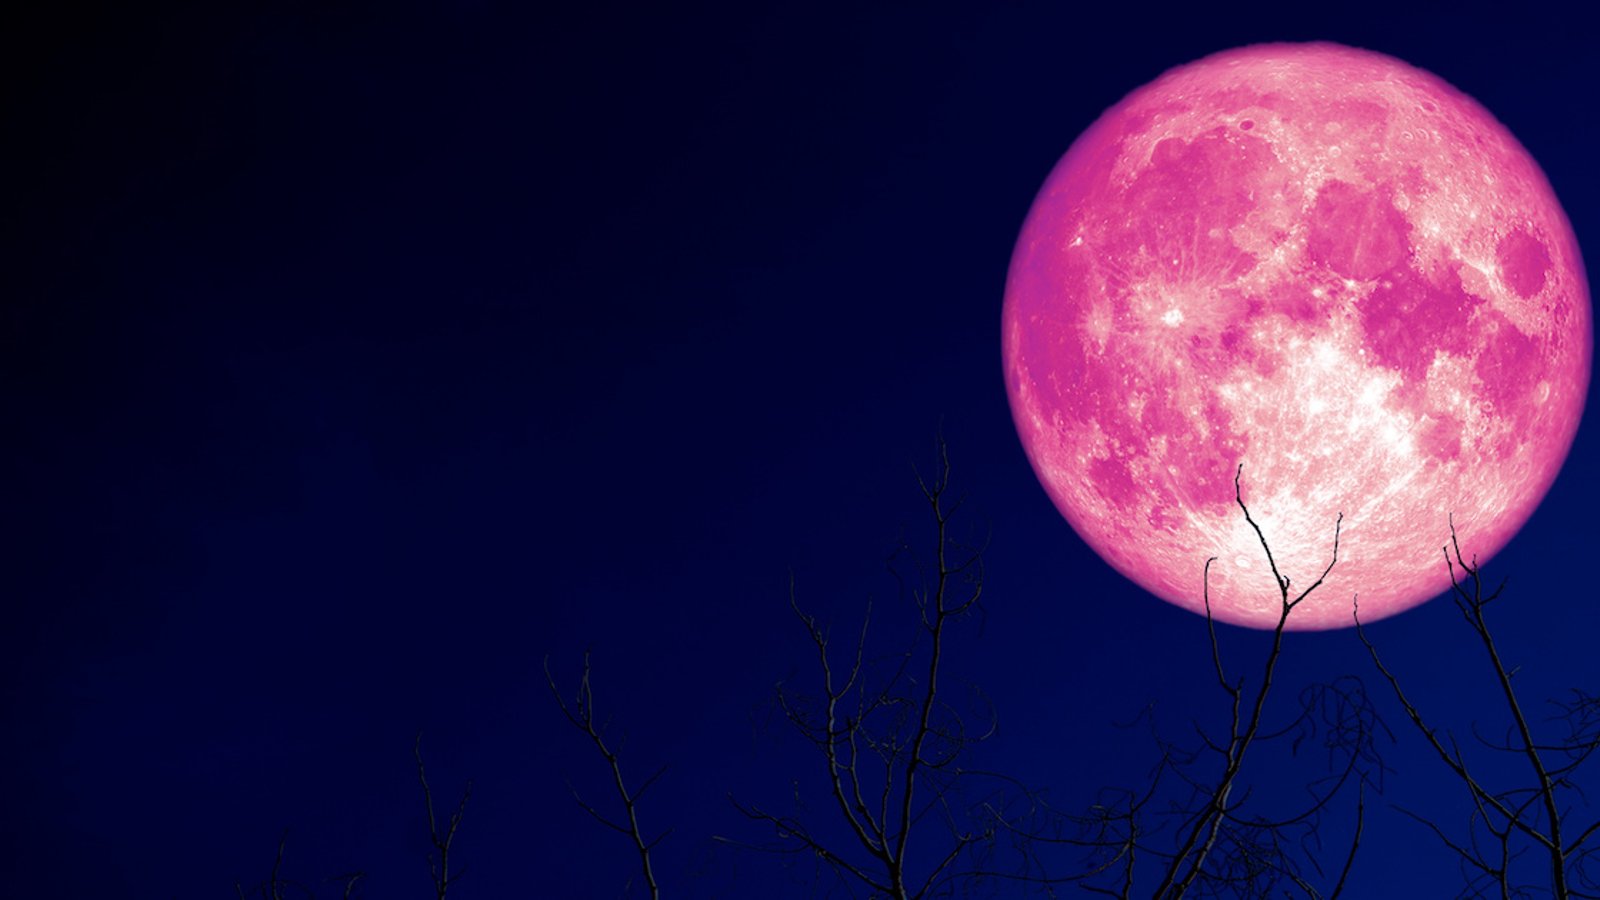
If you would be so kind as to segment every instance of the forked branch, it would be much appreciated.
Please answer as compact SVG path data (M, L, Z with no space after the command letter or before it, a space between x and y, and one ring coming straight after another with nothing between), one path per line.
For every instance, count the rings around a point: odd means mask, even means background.
M1580 691L1576 703L1552 703L1559 712L1554 718L1567 724L1566 737L1545 743L1534 738L1534 729L1512 685L1515 671L1507 668L1485 616L1488 605L1503 594L1504 580L1488 593L1475 556L1470 563L1462 552L1452 517L1449 542L1442 549L1451 584L1452 601L1486 653L1511 722L1506 742L1479 741L1489 748L1523 756L1530 776L1527 786L1494 790L1474 775L1459 744L1429 724L1367 634L1356 606L1354 617L1358 637L1412 723L1443 764L1464 785L1475 807L1467 841L1451 840L1439 823L1408 811L1460 859L1470 885L1492 884L1504 895L1520 895L1524 888L1510 867L1527 842L1539 849L1547 860L1548 890L1557 898L1596 896L1574 886L1574 872L1585 889L1599 888L1583 870L1597 848L1588 843L1600 830L1600 822L1594 822L1574 837L1567 836L1560 793L1579 790L1571 775L1600 749L1600 729L1596 729L1595 708ZM1480 832L1487 833L1488 848L1479 840Z
M836 648L828 629L800 605L791 579L789 603L810 642L816 661L815 693L797 693L785 683L778 684L774 701L792 727L814 747L830 801L828 815L843 828L831 829L799 812L786 815L734 800L741 814L772 826L778 841L755 848L778 853L802 853L823 863L847 884L901 900L940 893L976 872L956 864L964 853L994 836L990 813L1000 805L961 808L959 786L980 776L960 763L967 750L993 733L993 725L973 729L947 698L946 654L951 623L978 607L983 589L982 547L964 547L954 539L950 522L961 504L950 497L950 464L946 444L940 439L936 477L916 476L932 527L928 562L912 592L918 638L910 649L888 656L886 666L866 653L873 608L869 605L851 648ZM931 828L931 818L941 821L944 829Z
M639 822L638 801L664 773L666 766L661 767L636 790L630 790L624 777L617 752L607 743L603 727L596 724L591 677L590 656L586 651L582 673L576 695L570 703L563 697L550 670L548 655L543 663L547 684L562 713L575 728L587 737L607 764L615 791L622 805L624 816L622 822L614 821L586 802L569 783L569 789L578 805L599 823L626 836L632 844L638 856L643 879L652 900L659 900L660 888L653 868L651 854L655 847L671 833L671 828L648 840Z
M420 749L421 735L419 730L414 745L414 754L419 782L423 792L428 820L430 842L432 849L429 856L430 869L436 900L445 900L448 888L464 874L464 866L453 874L450 869L450 852L471 793L471 781L467 783L456 809L451 815L443 832L436 817L432 794Z
M1269 565L1280 600L1279 614L1260 680L1246 719L1240 720L1244 698L1243 679L1230 683L1225 674L1209 592L1209 571L1214 558L1207 560L1204 568L1203 595L1216 678L1231 702L1229 736L1224 744L1209 743L1222 758L1223 768L1202 809L1194 816L1155 894L1159 897L1182 897L1200 876L1234 807L1231 796L1248 752L1259 734L1282 649L1285 629L1291 612L1322 584L1337 562L1343 513L1336 519L1332 552L1328 564L1311 585L1290 599L1290 579L1280 572L1265 535L1242 498L1242 463L1235 475L1235 501L1257 537Z

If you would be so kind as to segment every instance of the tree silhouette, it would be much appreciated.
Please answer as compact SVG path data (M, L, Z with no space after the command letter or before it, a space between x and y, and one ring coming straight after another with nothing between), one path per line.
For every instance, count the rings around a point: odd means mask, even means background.
M456 809L441 832L436 818L431 787L428 782L421 752L421 734L419 730L413 748L413 756L425 803L432 851L429 858L432 889L436 900L446 900L447 889L466 871L461 866L452 874L450 866L450 852L471 794L471 781L467 783ZM317 895L309 884L286 877L283 873L285 851L289 832L285 830L280 837L274 861L267 878L247 890L241 882L234 884L239 900L255 897L264 900L314 899ZM368 874L363 871L355 871L325 879L342 886L340 895L343 900L356 900L358 889Z
M1474 732L1475 741L1485 750L1520 758L1526 764L1527 780L1512 787L1492 788L1474 771L1460 742L1451 734L1430 726L1365 632L1356 609L1357 634L1410 721L1469 796L1473 810L1462 837L1426 814L1404 808L1400 811L1423 825L1457 856L1466 887L1464 896L1524 897L1545 894L1559 898L1600 898L1600 868L1594 864L1600 844L1592 840L1600 830L1600 816L1581 827L1571 822L1573 801L1584 797L1575 775L1600 747L1600 697L1574 688L1567 699L1548 701L1554 713L1545 720L1563 733L1551 738L1539 739L1513 684L1517 669L1508 669L1492 635L1487 618L1487 607L1502 596L1505 581L1486 594L1476 555L1469 564L1462 553L1452 519L1449 544L1442 548L1450 578L1452 602L1486 653L1510 721L1503 739L1492 740ZM1517 860L1530 852L1545 865L1516 867ZM1538 881L1528 881L1521 872L1542 867L1544 874Z
M1093 802L1068 812L1051 804L1048 792L983 766L979 747L996 734L995 707L975 687L960 700L950 665L959 629L983 609L985 541L956 540L949 451L941 438L936 478L916 478L932 532L921 555L904 541L890 560L909 601L910 636L885 653L870 602L846 645L802 604L791 577L788 602L814 654L808 690L785 678L774 690L773 706L810 754L810 795L796 777L792 809L731 798L733 808L763 834L716 838L720 843L814 865L808 880L816 891L904 899L987 892L1055 894L1064 887L1112 897L1341 897L1362 845L1370 791L1381 791L1386 771L1378 743L1393 739L1359 677L1348 675L1303 687L1289 700L1275 699L1291 616L1338 565L1342 517L1335 518L1328 564L1303 590L1293 592L1244 496L1242 465L1235 473L1235 503L1255 534L1279 595L1279 617L1271 634L1247 633L1266 642L1255 679L1231 672L1211 609L1210 559L1200 569L1211 671L1222 700L1209 715L1190 718L1183 739L1170 738L1150 705L1133 720L1147 726L1155 760L1136 786L1100 790ZM1600 697L1575 688L1539 723L1527 715L1488 623L1487 608L1503 594L1504 583L1487 593L1477 561L1463 555L1452 523L1444 554L1455 606L1484 650L1510 722L1499 740L1472 733L1481 750L1520 761L1526 780L1504 787L1492 786L1453 735L1430 725L1353 612L1357 636L1403 712L1472 802L1466 826L1453 827L1424 811L1396 807L1434 834L1458 859L1466 897L1600 898L1600 816L1582 820L1574 810L1586 801L1576 775L1600 747ZM630 842L651 900L663 894L652 856L671 828L652 836L641 823L640 802L666 768L635 785L626 778L620 749L596 711L588 653L574 695L565 698L545 660L546 683L564 717L606 763L616 800L596 806L572 791L580 809ZM465 871L452 866L452 851L471 791L470 781L450 818L439 818L421 754L419 733L413 752L429 825L431 884L439 900ZM284 877L285 831L268 877L253 888L235 885L240 900L315 896L309 885ZM1352 810L1354 822L1336 843L1323 841L1330 810ZM1291 764L1298 795L1270 780L1272 753ZM365 873L330 878L353 900Z
M950 453L940 439L936 478L916 477L931 526L930 547L919 556L905 540L890 559L910 602L913 637L886 654L872 648L875 620L870 603L845 648L803 604L790 577L789 604L815 654L809 691L779 681L773 706L810 751L819 793L805 797L796 778L794 807L785 810L730 798L741 816L768 829L766 838L716 838L735 847L813 863L810 881L817 889L902 899L991 892L1054 894L1066 886L1109 897L1342 897L1361 846L1370 790L1382 791L1381 738L1393 739L1357 676L1303 686L1289 703L1273 703L1291 616L1338 565L1342 517L1335 518L1329 564L1296 594L1243 496L1243 465L1234 475L1234 501L1259 542L1278 593L1278 618L1253 681L1229 671L1211 609L1210 558L1201 569L1211 670L1223 702L1207 722L1196 716L1183 740L1166 737L1150 704L1134 721L1148 726L1156 757L1139 786L1101 790L1086 809L1062 813L1042 790L978 764L977 749L997 732L995 709L979 689L957 702L949 669L955 635L983 606L985 541L955 541L953 521L963 502L950 498ZM1526 712L1487 619L1506 584L1487 591L1477 559L1466 560L1452 521L1445 556L1454 606L1482 646L1510 722L1498 741L1473 731L1480 750L1520 761L1525 779L1494 787L1452 733L1429 724L1354 612L1355 633L1410 722L1470 799L1467 825L1453 827L1425 811L1394 807L1426 828L1458 859L1466 897L1600 898L1600 817L1573 812L1587 803L1577 774L1600 748L1600 697L1579 688L1548 702L1550 714L1537 722ZM632 843L649 897L662 897L652 854L671 830L649 836L640 819L640 802L666 768L633 787L624 775L620 748L597 715L587 652L574 697L564 698L546 657L546 681L560 711L605 761L621 815L607 815L572 791L580 809ZM465 870L451 868L451 852L473 787L469 782L448 821L436 815L419 736L412 748L429 827L431 885L440 900ZM239 900L315 897L313 888L284 875L286 830L267 878L250 888L234 884ZM1251 769L1273 751L1288 754L1304 793L1294 796ZM1334 849L1324 847L1325 817L1338 803L1354 811L1354 825ZM365 872L329 878L354 900Z
M550 669L548 656L544 664L547 685L568 721L591 741L599 754L607 763L625 818L625 824L613 821L583 799L569 782L568 788L578 805L599 823L628 837L632 842L639 857L642 877L652 899L660 898L660 889L653 870L651 857L652 849L672 832L670 828L653 838L647 840L639 823L638 806L640 798L665 773L665 766L659 769L637 789L630 789L624 776L617 751L607 742L604 724L597 724L591 679L590 655L585 653L582 673L574 699L569 704L562 696Z
M1342 516L1335 520L1330 562L1308 587L1291 595L1289 578L1280 572L1266 537L1243 500L1241 465L1235 477L1235 501L1257 537L1280 597L1279 614L1257 682L1247 690L1245 677L1229 678L1211 610L1209 571L1215 557L1204 562L1202 584L1211 657L1216 682L1225 697L1225 726L1219 731L1196 719L1191 724L1195 744L1165 738L1146 709L1157 757L1143 786L1103 790L1085 813L1064 813L1035 796L1026 827L1019 830L1026 866L990 875L1043 885L1072 883L1091 893L1131 898L1136 888L1156 898L1301 895L1316 897L1341 895L1358 851L1365 821L1365 791L1379 785L1384 768L1376 741L1388 733L1358 677L1344 677L1302 688L1286 720L1269 726L1269 702L1284 649L1286 627L1294 610L1320 587L1337 562ZM1307 799L1282 810L1250 788L1245 763L1273 745L1286 744L1291 756L1314 744L1327 753L1321 772L1304 772ZM1346 851L1325 865L1321 837L1323 812L1353 785L1355 822ZM1050 861L1049 849L1080 851L1075 865Z
M466 868L462 867L452 874L450 868L450 854L456 834L463 818L466 806L471 795L472 785L470 781L466 784L456 810L450 817L442 833L435 813L432 792L428 782L421 752L421 733L419 730L413 748L413 755L416 762L418 779L424 798L432 850L429 857L431 880L436 900L446 900L449 886L464 874Z
M1258 537L1280 597L1280 614L1254 687L1227 672L1210 604L1208 559L1201 577L1214 677L1226 701L1222 731L1194 721L1195 746L1164 738L1148 716L1158 756L1145 784L1133 789L1105 790L1086 813L1066 813L1051 806L1044 791L972 764L972 751L995 734L995 712L979 692L976 711L951 702L946 674L952 628L978 610L983 591L982 545L955 541L951 522L962 503L950 497L951 462L941 439L937 478L916 477L933 530L927 562L912 566L915 637L908 647L884 656L868 652L873 620L870 603L850 646L839 648L830 629L802 607L791 578L789 603L816 654L811 692L779 682L773 699L783 718L811 749L823 797L807 797L796 782L793 809L784 811L733 798L740 814L771 829L767 841L720 837L722 843L814 862L813 882L854 895L912 898L994 890L1051 893L1068 884L1109 896L1130 897L1137 885L1159 897L1261 896L1293 887L1307 897L1340 896L1361 843L1367 787L1377 785L1383 771L1376 741L1387 733L1359 678L1347 677L1301 689L1288 716L1274 716L1269 708L1290 614L1322 584L1337 562L1341 519L1336 518L1329 564L1308 586L1293 595L1242 495L1242 466L1235 479L1235 501ZM1316 745L1327 757L1322 769L1306 775L1306 800L1283 810L1251 791L1245 760L1263 752L1263 745L1287 745L1291 755ZM641 792L627 788L618 760L594 725L587 661L577 700L570 708L556 693L569 722L589 736L610 766L628 824L617 824L579 799L584 810L635 843L653 898L660 895L650 869L650 849L634 815ZM1356 825L1335 863L1323 864L1322 815L1336 798L1353 790ZM917 561L904 545L895 562Z
M946 665L952 628L978 610L984 589L983 544L957 541L950 523L963 503L950 497L950 466L947 444L938 440L938 472L931 480L915 475L933 530L929 558L921 558L904 542L892 559L897 577L913 580L908 592L915 608L915 634L907 646L884 657L868 653L873 611L869 602L852 647L837 649L829 629L801 607L791 578L789 604L815 651L816 667L811 693L780 681L774 699L785 720L814 751L814 761L827 786L826 813L811 814L803 797L786 813L734 799L735 808L749 819L771 827L774 839L764 843L721 839L769 852L814 858L852 893L857 888L900 900L944 894L960 882L981 879L981 862L1005 823L995 796L1011 784L969 764L972 749L995 734L995 712L976 691L977 709L964 709L951 699Z

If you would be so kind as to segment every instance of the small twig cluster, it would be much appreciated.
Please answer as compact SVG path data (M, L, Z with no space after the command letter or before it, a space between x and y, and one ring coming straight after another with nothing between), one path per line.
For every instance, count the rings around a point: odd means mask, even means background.
M428 821L430 843L432 847L429 857L431 881L435 891L436 900L445 900L448 888L465 874L465 866L452 874L450 870L450 852L471 794L472 784L468 781L455 811L451 814L446 829L441 832L435 813L431 789L428 783L420 749L421 735L419 730L413 749L419 782L423 791Z
M818 674L817 693L798 692L780 681L774 699L785 720L812 746L828 792L827 813L813 816L799 802L794 813L778 813L756 804L732 801L742 815L773 828L776 841L756 844L722 839L748 848L812 857L852 895L862 889L877 897L916 898L942 894L975 874L962 858L976 855L995 835L992 798L965 804L964 784L987 776L962 763L973 747L995 733L992 708L978 714L979 726L948 699L946 657L951 624L979 608L984 582L982 547L964 547L952 538L950 522L962 503L949 497L950 467L946 445L940 440L938 477L916 478L934 527L932 559L912 591L919 637L914 647L891 657L887 666L875 665L867 652L872 613L869 603L852 648L841 662L827 627L801 607L791 579L789 602L814 649Z
M604 723L597 724L591 680L590 658L587 651L576 695L570 703L562 696L550 671L548 656L544 664L547 685L567 720L590 740L609 767L615 790L623 808L624 822L617 822L586 802L569 782L568 787L578 805L599 823L629 838L637 852L644 882L652 900L659 900L660 890L652 864L651 854L655 847L672 832L671 828L648 840L639 822L638 805L640 799L664 774L666 767L662 766L635 790L630 790L624 777L617 750L607 743Z
M1235 501L1260 542L1280 597L1279 615L1257 685L1247 690L1245 677L1229 678L1211 610L1209 572L1213 559L1205 561L1203 590L1214 676L1227 701L1227 728L1219 734L1197 721L1191 725L1199 743L1190 745L1167 739L1155 729L1153 712L1147 718L1160 755L1142 788L1103 790L1085 813L1062 813L1035 797L1023 834L1031 863L1012 878L1040 885L1073 884L1091 893L1124 898L1147 892L1159 899L1186 897L1263 897L1289 891L1308 897L1338 897L1344 889L1361 841L1365 817L1365 792L1384 771L1375 742L1386 731L1358 678L1345 677L1300 691L1296 714L1284 725L1267 729L1268 709L1290 614L1320 586L1337 563L1342 517L1336 520L1331 561L1307 588L1291 595L1289 578L1281 574L1266 538L1242 497L1242 466L1235 477ZM1307 800L1287 813L1265 810L1245 781L1245 762L1262 744L1283 741L1296 755L1308 741L1318 741L1327 753L1327 773L1306 783ZM1326 872L1321 862L1321 814L1354 783L1356 823L1337 870ZM1075 849L1084 856L1072 874L1050 876L1040 851L1053 846Z
M1566 733L1552 741L1539 740L1513 686L1514 669L1508 669L1492 636L1486 614L1488 606L1503 595L1505 580L1488 593L1475 555L1469 563L1462 553L1452 518L1449 544L1442 548L1451 583L1453 604L1485 650L1511 722L1503 739L1496 742L1475 734L1480 747L1522 758L1528 773L1527 783L1506 789L1492 789L1475 773L1455 736L1428 725L1418 706L1403 692L1398 677L1384 662L1355 614L1357 633L1378 671L1390 686L1410 721L1469 795L1473 810L1465 837L1454 837L1436 820L1408 809L1400 810L1427 828L1457 857L1466 886L1465 896L1519 897L1545 893L1558 898L1600 898L1600 842L1590 842L1600 831L1600 817L1583 827L1573 825L1569 796L1583 794L1574 775L1600 748L1600 697L1575 689L1568 700L1550 701L1555 713L1548 720L1561 724ZM1527 882L1513 863L1528 852L1544 859L1542 885Z
M291 897L314 898L315 894L307 884L285 878L282 874L283 861L288 835L287 828L281 835L272 867L268 878L257 885L248 894L241 883L236 883L236 892L239 900L247 900L252 895L263 900L287 900ZM354 900L357 887L361 880L366 877L366 872L356 871L326 879L331 882L343 884L342 900Z

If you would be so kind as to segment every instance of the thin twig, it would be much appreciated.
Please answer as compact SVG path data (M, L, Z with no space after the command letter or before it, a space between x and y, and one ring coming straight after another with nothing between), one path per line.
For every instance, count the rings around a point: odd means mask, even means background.
M468 781L457 807L448 820L448 826L442 834L437 823L431 790L426 777L425 767L420 749L421 735L420 730L416 737L413 750L417 766L418 777L424 796L428 820L430 842L433 848L429 856L430 870L437 900L445 900L449 886L455 883L465 872L464 867L453 875L450 871L450 851L463 817L465 808L470 797L472 784Z
M651 851L672 832L671 827L654 838L647 840L640 824L637 807L639 799L665 772L665 766L658 770L636 791L630 791L623 775L618 755L607 743L601 729L595 725L590 657L586 651L577 694L571 706L562 696L551 673L548 656L543 660L547 684L562 713L575 728L587 736L608 764L616 793L622 804L626 819L626 825L613 822L583 800L576 790L569 787L577 804L599 822L629 837L639 858L642 874L652 900L659 900L660 888L653 870Z

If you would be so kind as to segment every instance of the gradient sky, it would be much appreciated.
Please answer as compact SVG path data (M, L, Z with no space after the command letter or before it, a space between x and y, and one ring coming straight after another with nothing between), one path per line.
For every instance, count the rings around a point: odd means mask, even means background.
M774 683L812 675L807 643L785 604L791 572L802 602L826 619L852 624L869 596L887 611L901 602L883 564L898 537L924 525L910 464L928 465L942 427L972 528L991 534L985 613L954 636L951 671L992 696L1001 725L983 760L1081 808L1101 785L1136 783L1155 752L1144 732L1116 728L1154 700L1170 731L1221 710L1200 620L1137 589L1088 552L1040 490L1014 433L999 368L999 315L1010 248L1038 185L1075 136L1105 108L1171 66L1252 41L1330 39L1389 53L1439 74L1490 108L1540 161L1590 253L1600 231L1591 35L1525 4L1488 16L1458 6L1282 4L1230 13L1111 4L1087 16L1068 4L580 6L310 3L55 9L1 29L5 199L0 314L5 629L0 894L29 898L217 897L265 877L287 827L286 875L310 882L364 868L370 897L427 896L426 831L410 748L419 728L440 803L475 784L454 854L468 870L451 897L619 897L634 874L631 848L572 803L566 781L604 805L604 765L555 710L540 667L544 656L569 686L592 649L595 688L635 779L669 765L641 811L648 829L676 827L655 858L672 896L805 896L810 869L715 845L710 836L766 839L726 798L778 803L816 761L770 714ZM1592 415L1550 497L1489 571L1512 578L1494 624L1529 701L1596 682L1599 613L1586 564L1600 540ZM1460 828L1463 796L1383 694L1352 632L1292 635L1280 694L1348 672L1366 677L1397 737L1351 888L1358 897L1448 896L1457 880L1449 854L1389 804L1432 810ZM1449 602L1440 599L1369 630L1440 726L1503 728L1489 671ZM1253 675L1263 636L1224 628L1230 662ZM1294 791L1303 781L1292 767L1265 775L1263 791Z

